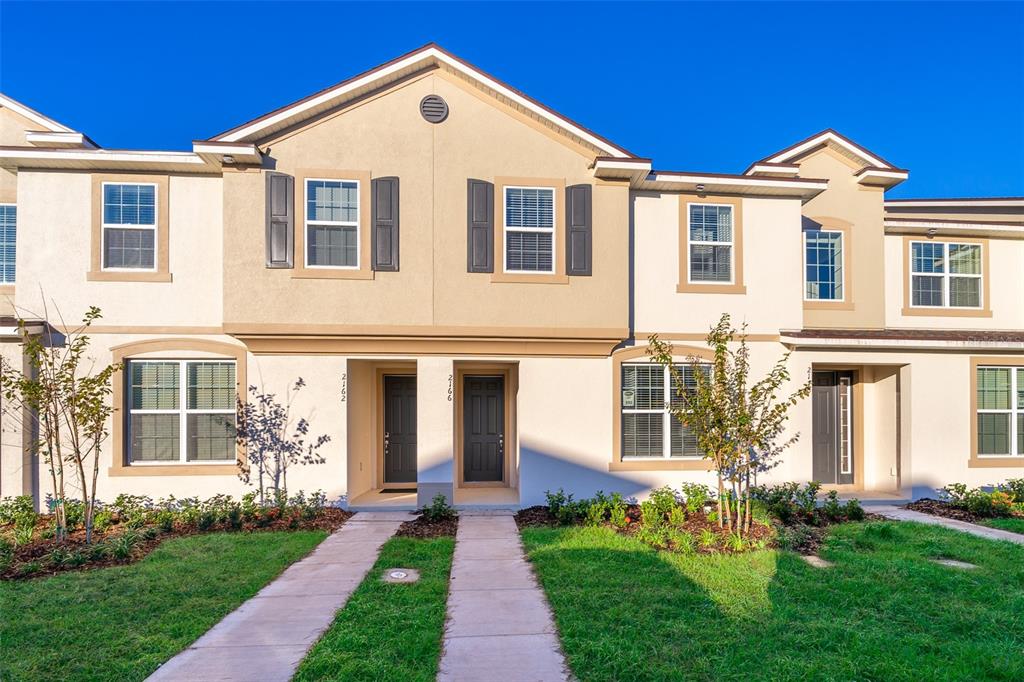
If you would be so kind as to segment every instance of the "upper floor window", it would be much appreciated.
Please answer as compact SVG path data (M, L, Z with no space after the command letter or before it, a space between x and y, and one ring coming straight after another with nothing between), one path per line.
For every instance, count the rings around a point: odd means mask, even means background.
M621 399L621 422L622 446L621 451L623 459L634 458L673 458L702 456L694 434L670 413L670 406L680 407L681 399L677 390L678 384L669 368L653 363L622 364ZM692 390L696 385L692 365L675 365L686 389Z
M16 252L16 218L17 212L15 204L0 204L0 284L13 284L15 280Z
M979 308L982 304L982 254L980 244L912 241L910 245L911 279L911 306L916 307Z
M360 251L359 234L359 180L348 180L307 179L305 184L306 190L306 226L306 267L358 268Z
M977 455L982 456L1024 456L1024 367L1011 367L1005 366L985 367L976 368L977 446Z
M728 284L733 282L733 256L734 246L733 223L733 207L729 205L713 204L689 204L688 219L689 243L689 283L713 283Z
M844 297L843 284L843 232L837 231L812 230L804 232L805 254L805 300L843 301Z
M519 187L504 187L504 272L554 273L554 241L555 229L554 198L555 190L551 188Z
M130 360L127 367L128 459L132 464L217 462L235 461L235 437L236 391L235 361L219 360Z
M102 183L103 208L102 213L103 269L154 270L156 258L157 216L156 200L157 188L156 184Z

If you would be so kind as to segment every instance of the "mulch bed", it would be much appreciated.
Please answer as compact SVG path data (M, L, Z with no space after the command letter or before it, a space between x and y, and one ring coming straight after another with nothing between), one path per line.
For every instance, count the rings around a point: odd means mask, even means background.
M945 502L928 498L924 498L905 505L904 508L910 510L941 517L962 521L974 523L987 518L976 515L966 510L954 507Z
M547 506L538 505L521 509L517 511L514 517L517 525L520 529L532 526L554 526L559 525L557 521L549 512Z
M425 515L421 515L414 520L403 522L396 533L397 537L409 537L421 539L428 539L444 537L455 537L458 525L458 517L454 516L444 519L430 520Z
M90 546L86 542L86 535L83 529L73 531L62 544L52 538L36 540L15 548L13 560L8 568L0 573L0 580L15 580L36 578L71 571L89 570L133 563L145 557L164 541L169 539L213 532L257 532L303 530L323 530L329 533L339 528L352 516L353 512L331 507L323 510L317 517L307 520L299 519L296 525L290 518L280 518L258 525L252 522L244 523L241 529L236 531L219 524L202 531L192 525L177 524L171 532L162 532L155 525L134 529L140 536L129 558L123 560L111 557L88 559L85 563L75 566L55 566L45 562L45 557L59 547L72 551L87 551ZM115 525L102 534L94 533L93 544L117 537L130 530L125 525ZM21 565L35 561L41 562L40 570L27 574L21 573ZM37 533L51 525L51 516L40 516L37 525ZM151 537L147 537L147 527L150 533L154 533Z

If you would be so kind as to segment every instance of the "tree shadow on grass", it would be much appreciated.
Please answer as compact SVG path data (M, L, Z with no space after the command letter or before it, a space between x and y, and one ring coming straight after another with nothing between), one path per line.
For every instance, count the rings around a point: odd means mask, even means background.
M700 679L859 680L1024 679L1024 625L1018 615L1024 611L1024 549L908 524L858 524L836 528L822 554L836 563L831 569L812 568L794 553L756 552L741 555L687 556L657 553L633 540L604 529L527 530L523 536L555 612L564 649L579 680L683 680ZM970 573L939 566L929 559L947 554L981 566Z

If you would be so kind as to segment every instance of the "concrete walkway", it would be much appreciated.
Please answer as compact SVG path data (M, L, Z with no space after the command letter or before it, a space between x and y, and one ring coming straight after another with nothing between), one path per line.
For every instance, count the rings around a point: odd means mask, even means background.
M307 652L333 621L336 611L342 607L376 561L380 548L397 530L401 522L412 519L413 515L403 512L359 512L337 531L324 540L309 556L291 566L276 579L226 617L186 649L159 668L148 680L201 682L230 681L288 682Z
M910 521L932 525L936 525L968 533L976 536L994 540L1002 540L1024 545L1024 535L999 529L991 528L971 523L928 514L893 506L873 506L867 510L890 519L902 521Z
M499 679L503 682L558 682L570 679L547 601L525 558L514 518L509 514L460 515L447 605L448 619L445 630L438 680L445 682Z

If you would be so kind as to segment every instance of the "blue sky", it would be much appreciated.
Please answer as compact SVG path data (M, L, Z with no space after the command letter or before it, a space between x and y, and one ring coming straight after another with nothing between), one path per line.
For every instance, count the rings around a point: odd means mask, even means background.
M1024 3L681 3L677 4L329 3L33 3L0 1L0 90L113 148L189 149L192 140L208 137L432 41L639 155L652 156L658 169L740 173L749 163L829 126L911 172L910 180L890 192L890 196L1024 196Z

